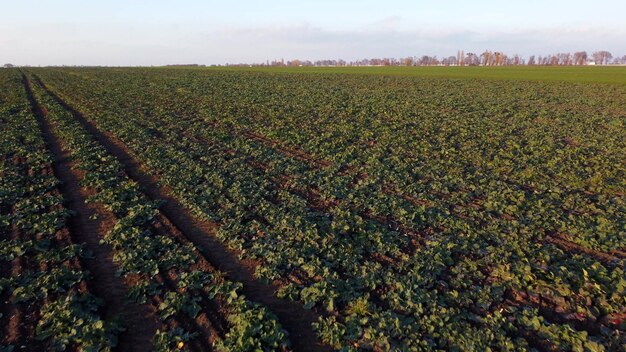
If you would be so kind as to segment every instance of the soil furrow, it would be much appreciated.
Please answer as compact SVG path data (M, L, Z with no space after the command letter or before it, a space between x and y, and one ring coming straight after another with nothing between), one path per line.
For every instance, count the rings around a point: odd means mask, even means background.
M293 194L298 196L307 201L310 209L323 214L328 213L331 208L339 206L342 201L341 199L325 200L321 198L319 189L311 187L298 188L289 184L292 178L288 175L284 174L273 176L268 171L269 167L262 162L256 161L255 158L233 150L228 150L228 154L245 157L246 163L252 167L268 174L270 178L278 188L286 190ZM417 249L424 244L427 236L426 232L432 232L432 229L426 229L419 231L406 227L396 220L375 215L368 211L365 211L353 209L362 217L386 227L400 231L408 235L411 239L408 245L400 249L405 253L410 255L414 254ZM208 146L213 143L203 139L194 139L194 141ZM276 201L269 200L276 204ZM381 264L386 265L383 261Z
M24 84L34 112L47 145L54 157L54 172L57 178L61 181L60 190L66 202L66 207L75 214L68 222L68 226L75 243L85 243L87 248L93 253L93 257L81 261L84 268L88 270L93 278L89 283L91 292L104 300L105 304L104 314L107 319L118 316L122 318L127 330L119 336L119 350L130 351L148 351L152 349L152 340L157 328L156 318L153 312L147 306L130 303L126 300L128 289L122 278L116 275L117 268L112 259L112 252L111 247L98 243L104 235L114 224L114 219L104 209L92 203L87 204L85 200L88 195L84 189L80 187L78 170L74 170L68 151L63 145L60 139L54 134L52 125L47 121L43 112L34 98L28 79L24 76Z
M565 252L572 253L577 253L583 255L589 256L602 263L609 266L616 265L623 266L623 260L617 256L604 252L591 249L577 244L567 239L562 235L557 234L555 235L547 235L545 238L545 243L550 243L556 246Z
M129 177L141 185L145 194L152 199L159 199L165 201L160 210L194 245L198 247L212 265L224 273L226 278L243 283L243 294L253 301L264 305L276 315L284 329L288 331L293 347L296 351L331 351L330 347L320 343L315 332L312 327L312 323L316 322L318 317L314 311L306 309L298 303L276 297L277 286L263 283L254 277L254 264L248 261L241 261L237 258L237 254L230 250L215 236L216 224L196 218L190 211L180 203L168 187L159 185L158 179L144 170L123 142L108 132L99 130L94 123L69 105L54 93L49 90L41 80L37 78L42 87L61 105L73 114L85 129L90 133L114 156L120 161Z
M546 321L556 324L568 324L578 331L586 331L592 335L601 335L603 329L609 329L614 328L609 326L613 320L617 318L618 314L602 316L599 320L594 317L573 311L567 306L560 305L548 297L528 292L512 290L506 290L505 295L506 299L505 304L512 306L527 306L536 308Z
M331 166L333 163L329 161L318 159L307 153L303 151L293 148L288 147L278 142L274 141L259 134L255 133L251 131L245 131L241 134L246 137L260 142L272 148L274 148L285 155L291 157L304 161L308 162L322 168Z
M626 256L626 252L619 250L613 250L609 253L592 249L576 244L564 238L557 236L547 235L545 239L546 243L554 244L562 250L571 253L577 253L591 257L606 265L612 265L619 264ZM313 156L300 151L296 152L287 150L283 147L281 147L281 143L267 138L259 134L248 131L243 134L269 147L277 150L287 156L303 160L310 161L318 167L326 167L333 164L329 162L318 163ZM428 207L432 206L432 202L415 198L405 194L398 190L396 186L392 184L387 184L383 189L386 193L395 195L417 206L423 205ZM458 207L471 207L475 209L483 208L480 202L471 202L466 205L453 205L451 209L451 214L466 220L471 220L455 210ZM509 221L518 220L517 218L509 214L499 214L498 218ZM449 196L444 194L435 194L441 198L449 198ZM360 175L359 177L367 178L367 175ZM518 187L522 188L523 186L515 184ZM405 232L411 229L404 229Z

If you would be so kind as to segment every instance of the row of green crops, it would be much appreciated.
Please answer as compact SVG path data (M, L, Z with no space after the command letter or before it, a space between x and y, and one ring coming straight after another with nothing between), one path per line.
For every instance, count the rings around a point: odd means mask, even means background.
M99 312L101 301L90 293L86 284L90 274L81 268L79 258L86 255L82 246L72 243L66 222L70 214L63 204L63 198L58 191L59 182L52 173L52 156L46 148L42 135L28 100L18 72L2 70L0 74L0 178L0 300L1 351L12 351L26 348L30 350L79 350L108 351L117 345L117 335L122 329L117 323L102 321Z
M101 204L116 217L117 221L112 230L104 236L103 242L114 248L114 260L118 266L120 275L133 280L129 295L137 303L154 305L162 325L154 339L156 351L168 351L185 346L187 341L202 337L203 330L186 321L198 318L200 314L224 314L228 324L218 337L209 340L217 350L230 351L273 350L287 350L290 344L288 337L271 312L241 295L241 285L228 281L218 272L200 265L200 254L191 244L182 242L170 233L154 230L159 217L158 202L150 200L142 193L138 185L126 176L119 161L113 156L88 133L75 118L40 87L34 83L34 91L38 101L47 111L47 118L55 125L55 131L67 147L78 169L85 171L80 185L95 192L87 201ZM218 307L215 311L210 309L213 305Z
M320 339L337 348L502 350L537 349L593 350L616 349L624 343L626 304L626 281L623 269L626 245L626 164L625 88L617 86L497 81L445 80L350 75L307 75L189 70L106 69L36 70L49 87L103 129L120 138L147 168L198 216L221 224L217 236L243 256L260 260L257 276L281 283L280 293L324 314L316 326Z

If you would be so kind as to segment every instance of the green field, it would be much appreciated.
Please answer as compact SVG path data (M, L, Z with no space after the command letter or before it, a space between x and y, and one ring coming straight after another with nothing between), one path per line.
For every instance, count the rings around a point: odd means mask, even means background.
M0 71L0 269L1 329L0 350L51 350L65 342L71 352L98 345L122 350L139 340L138 350L243 351L624 351L626 332L626 69L614 67L542 68L391 68L34 68ZM16 319L29 329L16 329Z
M626 67L546 67L508 66L506 67L290 67L264 68L260 67L246 68L212 68L210 69L225 70L267 72L304 73L314 74L323 73L346 74L389 75L417 77L431 77L442 78L475 79L522 80L600 83L626 84Z

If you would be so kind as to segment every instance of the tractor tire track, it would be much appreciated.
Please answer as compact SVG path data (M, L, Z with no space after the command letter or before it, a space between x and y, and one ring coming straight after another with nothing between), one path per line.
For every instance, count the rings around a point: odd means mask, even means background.
M243 294L253 301L265 306L278 317L280 323L288 333L295 351L331 351L329 346L321 344L311 325L318 320L318 316L314 311L305 309L301 304L276 297L277 286L260 282L254 276L254 264L246 261L240 261L235 253L228 249L215 235L217 228L216 224L196 218L173 194L170 188L160 185L157 178L143 170L139 162L134 158L126 145L119 139L109 132L99 130L94 123L68 104L52 91L37 77L36 80L51 97L72 114L79 123L106 148L108 152L119 160L128 176L141 185L144 192L150 199L159 199L166 202L159 208L167 219L196 246L213 266L224 273L226 278L243 283Z
M54 158L54 174L61 181L60 190L66 202L66 207L76 214L68 220L68 227L75 243L85 243L87 248L93 253L93 258L81 260L83 266L88 269L93 279L89 281L90 291L105 301L104 316L108 319L118 316L122 318L127 330L119 336L119 350L130 351L148 351L153 349L152 341L157 328L155 313L146 306L126 302L128 287L120 277L116 275L117 268L112 259L113 255L110 246L101 245L99 241L114 224L113 217L100 206L85 203L88 193L80 185L80 174L73 167L69 151L65 148L59 137L53 132L53 128L35 99L28 80L25 75L23 78L28 97L47 145Z

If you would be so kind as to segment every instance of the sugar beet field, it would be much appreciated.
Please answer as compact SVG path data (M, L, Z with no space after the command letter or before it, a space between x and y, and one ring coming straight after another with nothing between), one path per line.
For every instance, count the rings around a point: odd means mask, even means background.
M272 70L154 68L28 68L0 70L0 351L434 351L626 351L626 83L512 79L467 78L355 72Z

